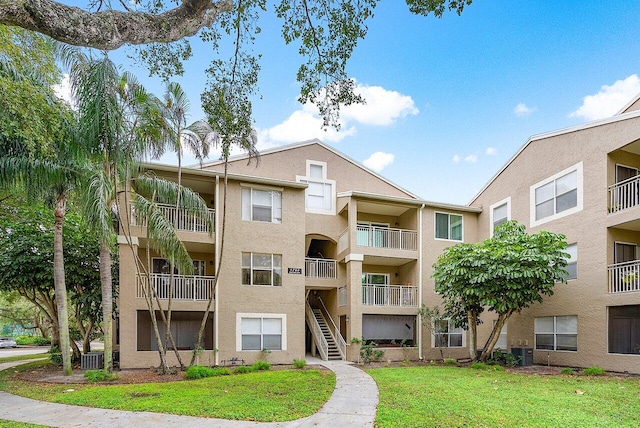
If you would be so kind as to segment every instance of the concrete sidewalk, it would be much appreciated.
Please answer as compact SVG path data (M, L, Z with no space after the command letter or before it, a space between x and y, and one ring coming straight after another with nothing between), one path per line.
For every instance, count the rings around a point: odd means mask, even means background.
M378 388L372 378L362 370L345 361L324 361L313 358L307 358L308 364L320 364L336 373L336 386L332 395L325 405L314 415L294 421L275 423L267 423L191 417L148 412L136 412L111 410L58 404L38 401L0 392L0 400L3 410L0 418L57 427L150 427L215 427L228 428L263 427L285 427L289 428L329 426L338 427L372 427L375 419L378 396ZM16 365L24 362L6 363Z

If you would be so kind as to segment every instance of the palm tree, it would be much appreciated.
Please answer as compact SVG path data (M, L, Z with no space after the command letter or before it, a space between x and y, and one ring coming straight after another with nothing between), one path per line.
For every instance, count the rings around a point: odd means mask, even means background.
M42 154L31 156L19 142L10 146L0 146L0 186L21 187L27 195L33 196L34 192L40 192L39 197L48 194L54 198L53 211L55 217L54 228L54 258L53 262L54 282L60 350L62 355L64 375L72 375L71 344L69 334L69 318L67 293L65 279L63 245L63 226L69 192L78 181L82 172L80 153L70 137L63 141L52 141L53 155L46 157ZM40 86L45 97L50 104L58 104L60 111L60 120L65 130L70 131L67 112L46 86L42 86L43 80L21 75L3 61L0 65L0 72L16 80L29 80L33 83ZM77 345L74 350L78 352Z

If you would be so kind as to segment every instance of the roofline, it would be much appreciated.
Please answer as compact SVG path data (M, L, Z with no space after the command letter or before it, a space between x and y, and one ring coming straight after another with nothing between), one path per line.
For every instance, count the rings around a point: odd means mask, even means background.
M249 182L257 184L261 184L284 187L303 189L307 188L309 184L287 180L274 179L241 174L228 173L227 175L228 179L238 181ZM197 169L186 167L182 167L182 174L186 173L198 176L207 177L224 177L224 172ZM154 169L167 172L177 173L179 168L175 166L171 165L156 163L146 162L141 164L141 167L148 169Z
M446 203L442 203L417 199L413 199L391 196L358 191L348 191L337 194L337 197L354 197L358 198L378 201L420 206L426 206L430 207L474 213L478 213L482 212L482 208L463 205L459 205Z
M630 112L617 115L583 124L544 133L532 135L521 147L503 166L481 189L471 200L467 205L473 204L476 200L497 178L501 173L505 171L510 164L528 147L528 145L536 141L593 128L635 118L640 117L640 110L635 110Z
M640 92L639 92L616 113L615 115L619 115L624 114L625 111L636 102L640 99Z
M341 152L318 139L312 139L276 147L260 152L261 156L307 146L317 144L330 151L363 170L413 198L419 199L419 197L406 189L396 184ZM235 156L229 159L229 161L236 161L249 158L249 155L245 154ZM202 168L209 166L224 164L222 163L225 161L219 160L202 165Z

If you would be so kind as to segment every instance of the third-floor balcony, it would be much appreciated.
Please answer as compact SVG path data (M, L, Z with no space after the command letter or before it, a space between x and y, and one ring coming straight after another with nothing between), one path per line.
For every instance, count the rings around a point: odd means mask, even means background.
M309 278L328 279L336 279L336 270L337 266L336 264L336 260L329 259L309 258L305 258L305 277Z
M418 246L417 231L404 229L357 224L356 245L366 247L397 250L403 250L416 251ZM346 248L348 241L348 235L349 231L347 228L339 238L339 251Z
M183 209L177 209L175 206L166 204L158 204L161 212L169 221L175 225L177 231L182 231L204 233L209 233L207 222L197 216L191 211ZM208 213L212 226L214 221L215 209L208 209ZM137 225L134 215L132 217L132 225ZM147 222L142 222L141 226L145 226Z
M634 176L619 182L613 185L609 186L608 192L609 196L608 205L608 209L609 213L612 213L620 211L640 205L640 176Z
M215 277L211 276L185 275L174 274L173 277L169 274L159 274L155 273L150 275L150 278L144 275L138 275L136 295L137 298L144 298L148 293L157 294L158 298L163 300L171 298L175 300L205 301L209 299L214 286ZM149 288L149 279L151 282L152 288ZM170 282L173 278L173 283Z

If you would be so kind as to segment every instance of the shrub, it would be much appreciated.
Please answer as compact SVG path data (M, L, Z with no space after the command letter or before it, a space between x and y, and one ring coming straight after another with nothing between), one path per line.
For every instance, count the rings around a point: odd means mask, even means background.
M215 372L212 368L204 366L199 366L195 365L188 368L185 373L185 379L197 379L209 377L213 377Z
M561 374L566 375L571 375L575 374L575 371L571 368L564 368L561 370Z
M47 338L39 336L36 336L34 340L34 345L39 346L50 346L51 344L51 338Z
M305 367L307 363L306 360L302 359L294 359L293 362L294 367L298 369L301 369Z
M63 364L62 354L59 352L50 352L49 354L49 358L51 362L55 364L55 365L62 366Z
M490 367L481 362L474 362L476 363L472 363L470 367L473 369L480 370L488 370L489 368Z
M449 365L459 366L460 365L457 360L449 358L445 359L444 360L444 364Z
M503 367L499 365L492 365L487 367L490 368L488 369L495 371L503 371L505 370L504 367Z
M373 341L368 341L363 338L360 350L360 357L365 364L371 363L372 361L380 359L384 356L384 350L374 349L377 345L377 343Z
M254 371L258 371L269 370L270 368L270 363L269 363L266 361L261 360L257 360L251 367L252 367Z
M51 344L51 338L46 338L39 336L32 336L22 335L15 338L15 340L17 345L21 345L26 346L30 345L41 346L46 346Z
M84 372L84 376L90 383L106 381L112 381L117 379L117 374L113 373L108 373L103 370L88 370Z
M596 366L593 366L586 369L582 372L586 375L593 376L598 376L605 375L605 370L601 368Z
M249 373L254 371L256 370L252 367L254 366L238 366L234 371L234 373L238 374L242 374Z

